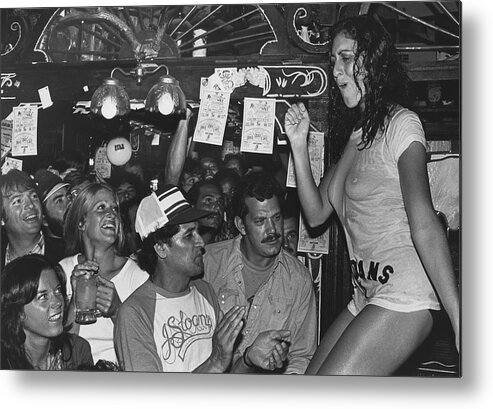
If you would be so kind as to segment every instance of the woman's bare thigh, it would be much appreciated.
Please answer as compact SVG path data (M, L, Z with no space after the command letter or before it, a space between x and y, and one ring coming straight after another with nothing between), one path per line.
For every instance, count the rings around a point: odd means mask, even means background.
M392 375L422 343L430 333L433 323L431 313L427 310L406 313L393 311L373 305L368 305L349 323L333 346L319 369L318 374L335 375Z
M340 313L327 330L323 336L319 345L306 370L305 374L314 375L318 372L325 359L339 339L341 335L350 323L355 318L346 307L341 313Z

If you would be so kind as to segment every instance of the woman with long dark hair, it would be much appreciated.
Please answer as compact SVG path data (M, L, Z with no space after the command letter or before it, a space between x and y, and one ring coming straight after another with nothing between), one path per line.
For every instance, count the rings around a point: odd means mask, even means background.
M135 262L124 255L124 235L117 197L115 192L108 183L94 182L83 184L74 200L66 216L64 228L64 237L66 241L66 257L59 262L71 284L67 289L71 304L69 319L75 321L75 308L72 295L76 286L77 278L82 275L89 274L97 274L97 284L96 307L102 315L94 323L81 325L75 324L73 329L89 341L95 361L103 360L117 363L113 342L113 323L115 319L120 305L135 289L148 279L148 274L139 268Z
M1 369L72 370L82 367L92 367L93 363L90 347L87 341L77 335L68 333L67 320L67 311L65 275L58 264L53 264L42 255L32 254L20 257L7 265L1 276Z
M306 220L312 226L321 225L335 211L345 231L351 263L354 297L327 330L306 372L312 374L392 375L428 336L433 324L431 311L440 309L440 300L449 316L459 345L459 298L446 238L432 205L427 172L424 130L417 115L403 106L407 79L389 35L381 25L371 17L360 16L336 23L332 32L331 62L333 78L329 132L333 138L343 138L347 143L339 161L326 172L318 188L313 181L307 149L307 136L310 119L303 103L292 104L285 117L286 132L291 144L296 173L298 194Z

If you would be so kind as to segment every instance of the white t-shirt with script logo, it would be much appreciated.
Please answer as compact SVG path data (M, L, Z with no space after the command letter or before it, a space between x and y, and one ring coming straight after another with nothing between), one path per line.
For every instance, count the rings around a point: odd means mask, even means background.
M211 286L203 280L194 280L188 290L182 293L176 294L169 293L148 280L132 294L120 308L115 329L115 345L119 363L125 371L168 372L191 372L205 361L210 356L212 349L212 339L218 320L220 312L214 292Z

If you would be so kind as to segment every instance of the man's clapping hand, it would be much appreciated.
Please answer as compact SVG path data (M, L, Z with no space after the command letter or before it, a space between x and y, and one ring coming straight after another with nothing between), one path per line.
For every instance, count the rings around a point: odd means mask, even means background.
M255 366L262 369L271 371L282 367L289 351L290 331L288 330L269 330L259 334L253 343L244 351L244 361L247 366Z
M243 320L245 313L245 307L235 306L225 314L218 324L212 339L212 352L208 360L198 367L194 372L205 373L220 373L225 372L230 365L232 360L234 344L243 326Z

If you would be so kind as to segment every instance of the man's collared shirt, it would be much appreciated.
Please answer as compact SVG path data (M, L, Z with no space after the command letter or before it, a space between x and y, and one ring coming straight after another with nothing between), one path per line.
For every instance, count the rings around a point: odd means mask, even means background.
M286 329L291 331L291 340L288 357L288 362L284 373L292 373L303 374L316 348L316 306L312 280L307 268L298 260L282 249L280 253L275 260L270 275L257 291L250 306L245 296L245 287L243 279L243 256L240 249L242 235L233 239L207 245L204 260L205 280L211 284L216 292L221 310L225 313L235 305L247 306L249 310L246 322L242 332L242 338L235 354L234 360L243 354L244 350L253 343L258 334L264 331Z
M10 250L10 244L7 244L6 252L5 257L5 265L6 265L17 258L18 258L24 255L31 254L37 254L44 255L45 253L45 240L44 235L42 231L40 231L40 237L33 248L28 252L24 254L13 257Z

